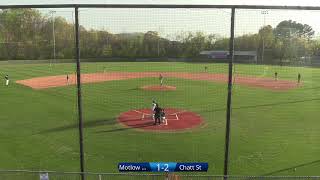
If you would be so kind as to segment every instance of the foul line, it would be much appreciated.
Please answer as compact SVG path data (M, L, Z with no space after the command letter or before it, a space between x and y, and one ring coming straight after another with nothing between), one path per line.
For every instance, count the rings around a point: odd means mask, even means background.
M146 113L136 110L132 110L135 112L142 114L143 116L146 115L152 115L147 113Z
M167 115L176 115L186 112L184 109L183 111L180 111L170 114ZM136 110L131 110L138 113L148 115L152 115L147 113L146 113Z
M183 111L179 111L171 114L167 114L170 116L174 116L177 118L175 119L166 119L166 121L171 120L179 120L178 114L181 114L187 111L183 110ZM151 116L152 114L145 113L137 110L131 110L137 113L141 114L142 118L141 116L141 120L144 120L145 118L145 116ZM167 121L166 124L167 126Z
M183 111L179 111L175 113L169 114L170 115L176 115L186 112L184 109Z

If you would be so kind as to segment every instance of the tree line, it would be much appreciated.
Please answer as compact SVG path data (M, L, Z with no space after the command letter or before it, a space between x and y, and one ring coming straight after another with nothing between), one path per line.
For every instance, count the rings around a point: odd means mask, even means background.
M229 38L220 36L217 34L206 34L202 32L183 32L176 34L174 38L169 38L161 37L157 31L149 31L142 33L119 33L117 34L102 30L87 29L80 25L80 46L81 58L97 58L120 57L128 58L153 57L181 57L188 58L199 57L200 52L206 50L221 50L228 51L229 47ZM51 59L55 57L57 59L69 59L74 58L74 25L62 17L51 17L45 16L35 9L10 9L0 11L0 60L39 59ZM285 61L298 61L302 58L320 55L320 41L314 38L315 33L311 26L290 20L284 20L275 27L268 25L263 27L256 33L240 35L235 38L235 51L256 51L257 53L259 62L266 63L275 63ZM53 50L55 47L55 54Z

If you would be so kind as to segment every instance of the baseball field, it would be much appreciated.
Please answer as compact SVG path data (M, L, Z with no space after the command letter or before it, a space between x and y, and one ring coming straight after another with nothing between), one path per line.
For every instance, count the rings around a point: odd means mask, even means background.
M115 62L111 63L81 63L84 133L85 169L91 172L117 172L117 163L122 162L209 162L209 174L222 175L223 171L225 134L228 64L209 64L161 62ZM244 65L236 64L234 68L232 103L230 159L230 175L318 175L320 166L320 70L316 68L257 65ZM46 64L1 64L0 71L2 76L8 73L10 80L9 86L5 86L5 79L0 87L0 169L18 169L68 171L79 171L78 117L77 110L77 90L75 84L75 64L62 63L50 65ZM151 105L153 99L166 111L167 125L154 126L151 114ZM164 77L164 85L169 89L154 88L149 89L144 87L159 85L159 74ZM301 82L297 83L298 72L302 75ZM276 71L279 78L273 77ZM204 66L208 67L205 73Z

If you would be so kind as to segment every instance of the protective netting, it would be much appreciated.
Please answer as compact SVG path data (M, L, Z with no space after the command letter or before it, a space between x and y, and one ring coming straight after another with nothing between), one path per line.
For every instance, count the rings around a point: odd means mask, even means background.
M235 30L235 52L233 97L232 110L232 126L231 157L230 161L232 174L249 174L253 172L257 175L305 175L319 168L320 163L315 161L318 157L315 143L319 141L317 117L320 115L318 109L320 103L318 87L320 78L317 67L318 57L318 48L319 25L316 19L320 12L316 11L266 10L255 9L251 10L237 9L236 13ZM250 86L242 85L243 82Z
M77 122L76 90L75 86L71 86L74 78L72 77L75 72L74 55L74 23L69 20L73 18L73 9L8 9L0 11L0 72L1 76L0 97L1 101L0 103L1 113L0 117L1 137L1 158L0 169L25 169L36 170L53 169L61 171L69 170L78 172L79 156ZM64 62L64 58L71 59ZM67 80L67 74L71 79Z
M228 71L231 16L231 9L213 8L191 9L177 8L80 8L80 49L84 130L85 170L93 172L117 172L117 163L122 162L209 162L209 174L223 174ZM320 100L319 87L319 36L318 11L293 10L237 9L235 15L235 28L231 114L230 175L315 175L319 167L319 128L318 121ZM54 170L59 171L79 171L79 143L75 53L75 19L74 9L7 9L0 11L0 71L3 82L0 88L0 124L1 130L0 169ZM138 175L118 176L114 179L141 179ZM201 178L181 175L171 175L170 178L190 179ZM93 174L92 179L110 178ZM27 179L37 178L39 174L30 174ZM14 175L19 179L25 173L19 172ZM161 178L156 175L144 177L151 179ZM78 179L80 174L73 174L71 178ZM13 175L4 173L1 177L6 178ZM154 112L152 106L158 106ZM153 124L159 119L160 124Z
M213 60L211 56L214 50L224 52L228 50L231 11L223 9L108 9L80 9L80 22L82 29L80 34L81 54L82 63L82 72L88 82L93 81L97 83L83 84L84 112L85 123L89 128L85 129L87 161L87 170L94 170L104 168L114 171L118 162L195 162L210 162L210 172L219 174L223 172L223 164L226 91L226 81L227 65ZM164 109L166 120L159 125L154 125L152 106L152 101L156 102L160 108ZM226 56L220 62L226 62Z

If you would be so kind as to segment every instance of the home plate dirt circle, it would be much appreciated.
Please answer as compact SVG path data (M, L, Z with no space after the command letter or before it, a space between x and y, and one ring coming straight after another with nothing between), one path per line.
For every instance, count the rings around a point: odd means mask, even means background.
M175 86L161 85L163 86L159 85L145 85L147 86L142 86L141 89L151 91L175 91L176 89L176 87Z
M166 119L167 121L162 123L161 125L154 125L154 121L152 117L152 114L151 109L142 109L132 110L125 112L121 113L118 118L118 122L128 127L133 128L150 131L174 131L185 130L197 127L202 124L203 120L201 116L193 112L187 111L187 110L172 108L166 108L165 111L166 115Z

